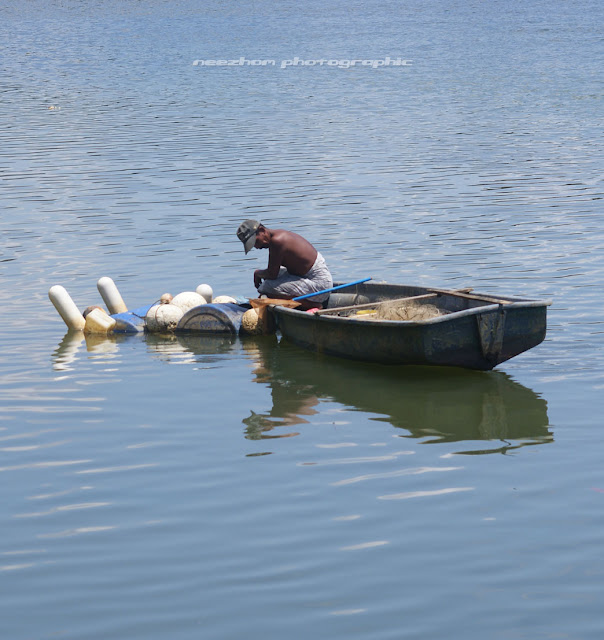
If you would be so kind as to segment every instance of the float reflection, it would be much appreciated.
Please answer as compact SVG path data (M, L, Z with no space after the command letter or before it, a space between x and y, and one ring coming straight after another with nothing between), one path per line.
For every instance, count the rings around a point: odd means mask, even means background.
M236 336L229 334L196 335L190 334L154 334L150 333L145 336L148 351L163 360L181 364L189 362L211 364L221 361L225 354L229 353L236 347L238 342Z
M63 338L52 355L53 368L58 371L70 371L77 360L85 352L87 356L105 354L117 354L121 345L128 342L143 342L147 347L147 351L155 357L168 362L184 363L189 362L201 362L212 363L220 360L222 355L232 350L237 343L237 337L227 334L222 334L203 336L164 334L126 334L86 335L79 331L68 331Z
M89 356L112 356L118 353L120 344L131 337L124 334L100 335L86 335L80 331L73 331L71 330L66 333L54 352L52 356L53 368L57 371L70 371L82 353L86 353ZM85 346L85 352L82 351Z

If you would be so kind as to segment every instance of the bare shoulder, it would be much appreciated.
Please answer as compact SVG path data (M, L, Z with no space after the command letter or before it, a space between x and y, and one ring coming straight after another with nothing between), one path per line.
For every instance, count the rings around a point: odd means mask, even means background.
M304 245L312 246L305 238L296 233L283 229L273 230L272 237L273 242L277 245L287 248Z
M284 229L272 229L272 235L271 239L274 244L284 246L291 242L295 234Z
M290 273L301 276L308 272L316 260L317 252L315 248L304 238L296 233L281 229L276 229L272 231L270 248L274 259L279 261L282 266L285 266Z

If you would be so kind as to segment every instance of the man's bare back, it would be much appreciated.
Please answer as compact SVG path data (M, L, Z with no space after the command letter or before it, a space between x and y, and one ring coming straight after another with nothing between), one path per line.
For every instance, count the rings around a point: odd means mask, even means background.
M269 248L269 261L266 269L257 271L258 276L263 279L273 279L277 277L280 267L285 267L290 274L304 276L312 267L317 257L317 250L308 241L298 234L281 229L270 230L261 225L257 231L255 247L259 249Z

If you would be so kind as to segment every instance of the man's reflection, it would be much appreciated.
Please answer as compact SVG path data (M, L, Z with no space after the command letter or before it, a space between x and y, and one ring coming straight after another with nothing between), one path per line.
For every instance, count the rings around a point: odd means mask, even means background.
M279 347L276 336L268 336L260 338L252 339L243 341L244 347L253 362L254 382L267 385L271 388L272 407L267 413L259 414L252 411L250 416L244 419L246 438L254 440L297 436L300 432L278 433L268 433L277 427L288 427L309 422L305 417L314 415L319 412L314 408L319 401L311 386L303 384L299 385L283 378L275 377L273 368L271 368L274 354Z

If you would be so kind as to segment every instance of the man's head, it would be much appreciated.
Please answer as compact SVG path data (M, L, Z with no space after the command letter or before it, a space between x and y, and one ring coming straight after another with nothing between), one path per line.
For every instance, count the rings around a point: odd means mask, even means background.
M264 226L259 221L251 219L247 219L239 227L237 231L237 235L241 242L243 243L246 255L255 245L257 233L264 230Z

